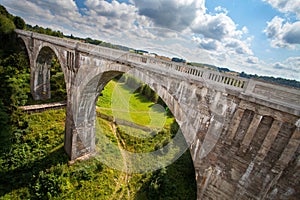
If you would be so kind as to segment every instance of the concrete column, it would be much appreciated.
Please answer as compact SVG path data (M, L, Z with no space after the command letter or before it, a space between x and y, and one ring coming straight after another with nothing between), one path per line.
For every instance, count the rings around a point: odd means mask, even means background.
M297 126L292 136L289 141L289 142L282 153L279 159L271 171L273 172L274 177L268 184L266 188L262 191L261 196L260 194L261 199L265 199L270 190L273 186L277 184L277 183L281 176L282 178L283 171L287 166L291 160L298 148L300 143L300 128L298 127Z
M33 97L34 100L40 100L40 97L37 91L38 81L39 75L39 71L35 68L33 68L31 69L32 73L31 71L32 76L31 83L31 93Z
M245 153L247 150L255 134L260 123L263 116L259 115L260 114L255 114L252 120L244 137L241 145L241 148L240 148L243 153Z
M258 152L255 159L259 162L263 161L265 158L272 145L276 138L281 128L282 122L275 120L274 120L271 127L268 132L259 151Z
M66 115L65 131L64 138L64 148L66 152L71 160L73 159L72 149L73 149L72 147L75 141L73 136L77 133L73 132L75 131L74 119L73 118L72 105L70 101L67 102ZM69 95L68 98L69 100Z
M296 127L296 128L287 145L281 155L279 159L275 165L272 170L274 172L280 172L285 169L293 157L295 152L296 152L300 144L300 127Z
M231 145L231 143L235 136L240 123L243 116L245 110L240 108L238 108L235 113L233 117L232 124L229 129L228 134L228 136L226 140L226 144Z

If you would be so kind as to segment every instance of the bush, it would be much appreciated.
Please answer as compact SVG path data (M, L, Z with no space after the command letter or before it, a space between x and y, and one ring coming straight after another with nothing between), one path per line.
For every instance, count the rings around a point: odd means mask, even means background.
M65 184L65 179L63 179L62 169L61 171L60 166L59 164L57 167L47 172L43 171L39 172L39 173L34 185L31 187L32 191L33 194L32 194L35 199L50 199L57 196L63 191L63 187Z

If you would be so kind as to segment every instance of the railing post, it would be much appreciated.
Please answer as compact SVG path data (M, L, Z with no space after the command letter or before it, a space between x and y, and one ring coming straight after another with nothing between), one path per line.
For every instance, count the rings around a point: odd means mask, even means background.
M244 87L244 92L245 94L249 94L253 93L254 87L255 89L255 84L256 84L254 80L250 79L249 80Z

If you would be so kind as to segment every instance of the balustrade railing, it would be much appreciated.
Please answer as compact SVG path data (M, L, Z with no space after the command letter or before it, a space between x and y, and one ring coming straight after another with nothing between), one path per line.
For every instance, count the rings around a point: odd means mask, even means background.
M267 83L261 83L260 81L256 81L211 70L180 63L162 60L162 59L150 57L110 48L89 44L74 40L65 38L60 38L31 32L22 30L16 30L17 34L48 42L92 55L119 62L139 66L151 66L151 70L160 69L168 70L169 73L177 73L187 76L193 80L212 83L228 89L235 90L244 94L250 95L254 97L271 99L286 104L290 103L295 107L300 110L300 90L288 88L281 86L274 85Z

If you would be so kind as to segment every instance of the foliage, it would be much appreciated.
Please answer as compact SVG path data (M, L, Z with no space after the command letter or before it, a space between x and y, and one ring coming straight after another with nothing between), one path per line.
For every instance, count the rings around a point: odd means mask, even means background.
M300 82L295 80L292 80L281 78L278 77L278 78L267 76L261 76L254 74L256 75L246 74L245 72L241 72L240 75L242 77L247 78L251 78L259 80L266 81L272 83L279 84L292 87L299 88L300 88Z
M190 155L182 157L183 161L178 165L169 167L158 172L141 174L127 174L105 166L96 158L78 162L71 166L68 165L68 158L63 148L65 122L66 118L65 110L53 110L32 114L24 114L17 107L23 105L28 101L29 91L29 81L30 75L28 59L23 53L17 53L15 48L10 52L0 46L5 54L0 54L0 77L2 82L0 90L0 138L0 194L0 199L144 199L157 198L172 199L189 197L195 199L195 181L194 174L185 173L189 171L193 172ZM102 129L113 143L122 140L128 143L128 148L134 147L136 143L148 144L136 147L143 151L156 148L158 143L163 146L173 134L168 131L174 119L168 118L164 129L148 141L144 140L136 140L118 127L121 136L116 137L111 133L112 129L109 122L98 118ZM65 88L63 74L56 58L52 63L51 72L52 76L51 83L53 96L65 96ZM133 104L131 109L140 109L148 111L154 103L149 101L146 97L137 93L129 100ZM23 27L22 19L10 15L3 6L0 6L0 15L5 17L15 24L19 28ZM41 32L61 37L61 32L54 32L50 29L45 29L37 26L32 28ZM122 94L128 95L127 87L123 83L120 87ZM4 36L0 33L1 39L5 38L10 42L15 39L12 35ZM143 124L149 120L149 116L145 118L141 113L142 119L139 123ZM103 99L107 93L111 96L112 92L109 88L104 91ZM109 110L109 98L98 102L104 102ZM149 114L161 114L154 110ZM183 179L178 179L178 174ZM175 187L177 191L172 191Z
M50 199L57 196L63 192L63 185L64 187L66 181L63 176L62 172L63 172L60 165L56 165L58 166L53 167L46 171L40 171L38 175L34 185L30 188L34 191L31 192L34 194L33 196L39 199Z
M28 24L26 26L26 30L35 32L48 35L58 37L62 37L64 36L62 32L58 31L55 31L49 28L44 28L37 25L33 26L32 26Z
M13 22L13 21L6 17L2 15L0 15L0 32L3 34L8 34L13 32L15 28L15 26Z
M291 87L300 88L300 82L295 80L293 80L277 77L277 78L269 76L262 76L255 74L248 74L244 72L242 72L238 75L241 77L246 78L250 78L260 80L272 83L277 84L283 85ZM234 72L227 68L221 67L217 67L213 65L204 64L198 63L187 63L188 65L192 65L197 67L206 68L213 70L219 71L220 72L227 73Z
M6 127L4 126L8 124L8 120L9 116L7 113L6 107L4 105L2 101L2 99L0 99L0 127ZM3 129L0 130L1 132Z
M66 100L67 96L66 90L66 86L63 71L62 73L62 68L57 58L55 58L52 60L52 64L50 69L51 75L50 79L51 91L51 98L57 100L55 101L59 101Z
M2 15L8 18L12 18L13 16L8 12L4 6L0 5L0 15Z
M22 122L22 126L15 127L10 138L11 143L5 143L5 147L0 155L0 199L122 199L121 197L128 199L175 199L186 198L195 199L195 182L190 155L186 154L180 159L181 161L162 170L141 174L133 174L129 175L130 181L126 182L124 177L128 175L109 168L101 163L97 158L77 163L72 166L67 166L67 157L62 148L63 142L63 135L65 115L65 110L54 110L36 114L26 115L21 118ZM116 140L110 132L109 123L102 120L101 125L104 130L110 135L111 140ZM167 135L165 131L158 137L156 142L158 142ZM149 146L156 146L155 142L148 141ZM134 142L127 145L132 147L137 144ZM130 198L124 194L130 193ZM146 151L139 145L142 151Z
M5 106L8 106L10 111L11 111L18 106L25 105L27 101L30 91L29 80L30 78L28 66L28 61L24 54L20 53L15 53L4 59L0 61L0 78L2 81L2 87L0 88L0 92L2 95L0 98Z
M14 17L13 21L16 28L19 29L25 29L26 25L25 21L21 18L21 17L18 16Z

